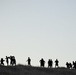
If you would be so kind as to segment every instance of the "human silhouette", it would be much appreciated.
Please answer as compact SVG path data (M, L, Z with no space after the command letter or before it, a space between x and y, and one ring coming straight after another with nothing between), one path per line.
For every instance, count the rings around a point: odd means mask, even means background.
M13 65L17 66L16 65L16 60L14 55L12 61L13 61Z
M1 59L1 65L4 65L4 61L5 61L2 57Z
M75 68L74 64L75 64L74 60L72 63L73 63L73 68Z
M57 58L55 61L55 68L60 66L59 65L58 63L59 63L58 59Z
M76 69L76 61L73 61L73 68Z
M10 65L13 66L13 56L10 56Z
M69 68L69 63L67 61L66 64L67 68Z
M45 66L45 62L43 58L40 60L40 66L43 67Z
M72 69L72 65L73 64L69 63L69 68Z
M29 67L31 64L31 60L29 56L27 60Z
M16 61L15 56L10 56L10 65L12 66L16 65Z
M5 60L6 58L7 67L9 64L9 57L6 56Z
M48 68L51 68L53 63L52 59L49 59L48 62Z
M67 62L66 63L67 68L72 69L72 64Z

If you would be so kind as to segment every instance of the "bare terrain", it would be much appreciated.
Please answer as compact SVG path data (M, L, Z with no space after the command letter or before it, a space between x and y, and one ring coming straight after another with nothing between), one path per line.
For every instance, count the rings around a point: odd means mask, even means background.
M36 67L28 66L19 65L15 66L0 66L0 75L76 75L76 70L74 69L60 68L46 68Z

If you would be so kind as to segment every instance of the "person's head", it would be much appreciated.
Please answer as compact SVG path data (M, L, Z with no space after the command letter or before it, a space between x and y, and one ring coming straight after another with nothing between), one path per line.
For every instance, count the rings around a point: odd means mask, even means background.
M42 60L44 59L42 58L41 58Z
M27 58L30 59L30 57Z
M3 60L3 58L0 59Z

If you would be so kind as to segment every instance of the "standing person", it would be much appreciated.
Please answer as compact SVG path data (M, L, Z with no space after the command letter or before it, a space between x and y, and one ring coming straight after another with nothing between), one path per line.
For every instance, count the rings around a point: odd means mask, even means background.
M9 57L6 56L5 60L6 58L7 67L9 64Z
M73 69L75 69L75 65L74 67L75 63L73 60L72 64L73 62Z
M49 59L48 62L48 69L50 67L51 68L53 63L52 59Z
M55 61L55 68L60 66L59 65L58 63L59 63L58 59L57 58Z
M28 62L29 67L31 64L31 60L29 56L27 60Z
M1 59L1 65L4 65L4 61L5 61L2 57Z
M14 57L10 56L10 65L13 66L13 58Z
M76 61L73 61L73 68L76 69Z
M45 66L45 62L43 58L40 60L40 66L43 67Z
M69 64L70 67L68 68L72 69L72 63L69 63Z
M13 65L17 66L16 65L16 60L14 55L12 61L13 59Z
M13 66L15 65L16 67L16 61L15 56L10 56L10 65Z
M66 64L67 68L69 68L69 63L67 61Z

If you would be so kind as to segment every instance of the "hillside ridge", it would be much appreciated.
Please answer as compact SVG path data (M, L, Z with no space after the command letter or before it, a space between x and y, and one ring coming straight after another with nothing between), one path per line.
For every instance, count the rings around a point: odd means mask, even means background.
M16 66L0 66L0 75L76 75L76 70L74 69L69 69L62 67L64 68L60 67L62 68L44 68L31 66L18 65Z

